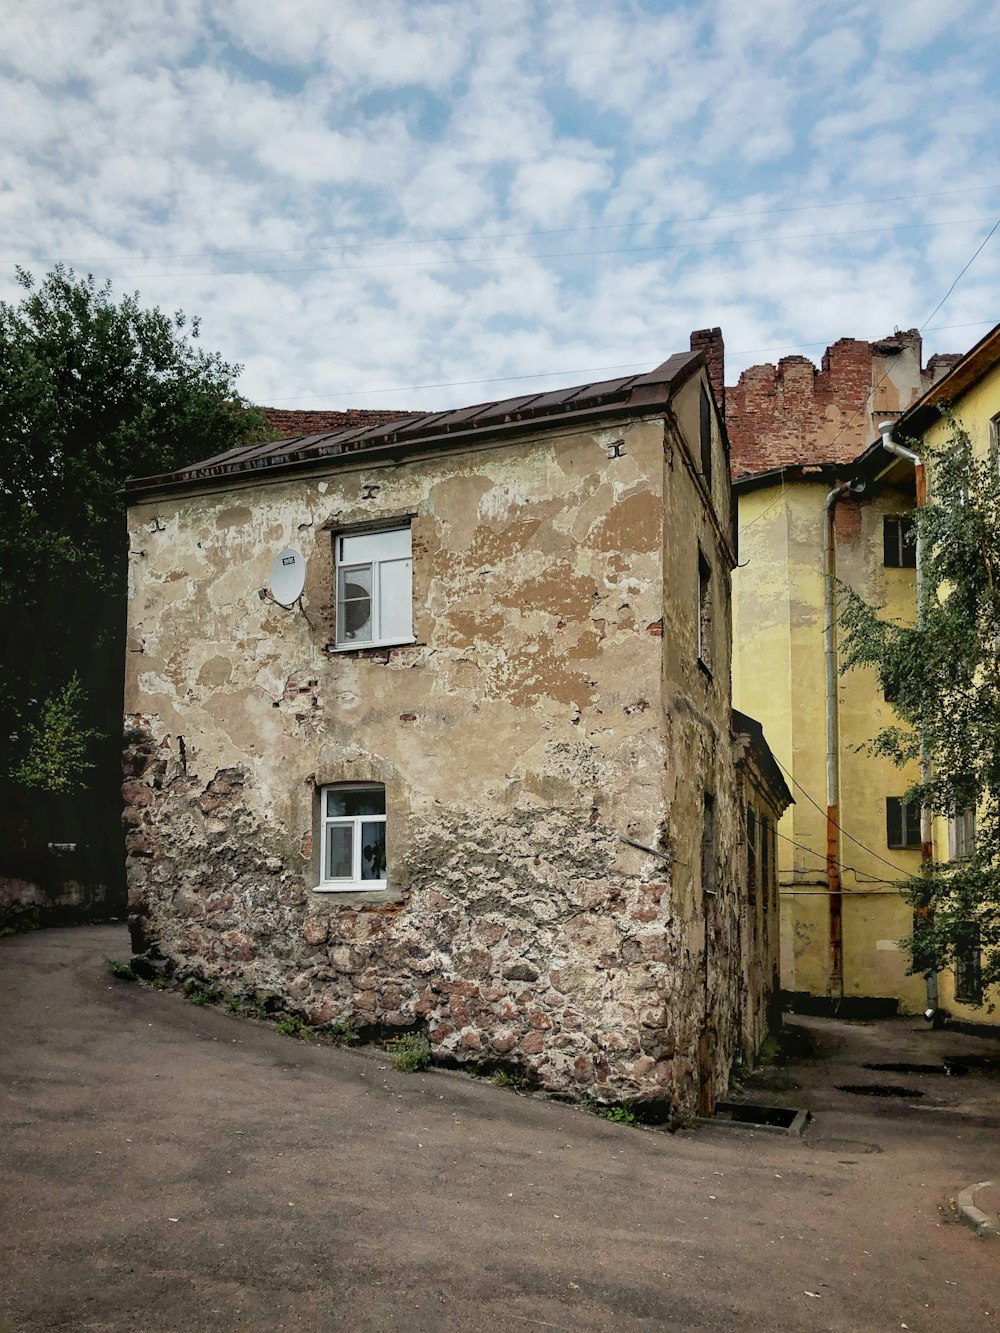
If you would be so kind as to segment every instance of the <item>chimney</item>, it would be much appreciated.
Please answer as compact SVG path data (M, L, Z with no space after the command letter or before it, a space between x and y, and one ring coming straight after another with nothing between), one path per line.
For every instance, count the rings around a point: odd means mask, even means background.
M703 351L706 358L708 375L721 413L725 419L725 389L724 342L721 327L715 327L693 331L690 336L690 347L692 351Z

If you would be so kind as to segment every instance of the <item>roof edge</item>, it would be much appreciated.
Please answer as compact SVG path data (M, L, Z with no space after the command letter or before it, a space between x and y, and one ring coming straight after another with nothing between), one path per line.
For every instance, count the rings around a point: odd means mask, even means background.
M552 393L541 393L403 419L367 430L356 428L245 446L170 473L129 479L122 491L129 504L143 497L198 488L231 477L252 478L332 466L362 457L375 463L426 451L465 447L474 442L494 448L512 439L578 423L648 416L666 409L676 392L707 362L703 353L699 350L675 354L646 374L576 386Z

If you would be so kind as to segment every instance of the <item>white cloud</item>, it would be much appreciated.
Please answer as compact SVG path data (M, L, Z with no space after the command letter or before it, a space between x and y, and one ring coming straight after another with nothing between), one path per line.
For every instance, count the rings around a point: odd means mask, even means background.
M440 0L420 5L401 0L206 1L39 0L6 29L0 64L0 212L5 258L40 270L60 258L114 277L117 291L139 288L144 300L203 315L203 343L246 365L243 388L253 399L305 405L436 406L515 393L537 380L367 395L361 390L553 372L640 361L652 365L686 342L691 328L722 323L736 374L742 349L875 335L927 316L1000 210L996 57L987 35L1000 27L989 0L909 1L889 8L832 0L821 9L792 0L635 3L631 0ZM934 323L995 319L1000 274L998 236ZM983 329L934 334L929 346L968 346ZM0 270L0 297L18 299L9 261Z

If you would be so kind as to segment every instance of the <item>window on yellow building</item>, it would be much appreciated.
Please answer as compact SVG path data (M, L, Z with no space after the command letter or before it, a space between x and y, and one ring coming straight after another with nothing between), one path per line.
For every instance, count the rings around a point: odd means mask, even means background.
M949 821L949 829L950 855L952 859L966 859L972 855L975 843L976 829L975 811L971 809L956 814Z
M921 828L920 807L917 802L905 802L900 798L886 798L886 816L887 844L889 848L904 849L919 849L921 845Z
M884 565L888 567L903 567L914 568L916 564L916 532L912 514L892 517L886 516L883 520Z
M978 927L971 926L968 933L969 936L956 953L954 971L955 997L957 1001L979 1005L982 1001L983 993L981 950Z

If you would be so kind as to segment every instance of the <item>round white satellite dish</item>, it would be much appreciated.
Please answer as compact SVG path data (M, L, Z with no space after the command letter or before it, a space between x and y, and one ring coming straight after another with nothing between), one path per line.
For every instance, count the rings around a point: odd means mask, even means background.
M275 558L270 571L270 591L275 601L287 608L297 602L303 591L305 579L305 563L301 554L293 548L285 548Z

